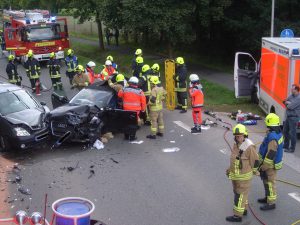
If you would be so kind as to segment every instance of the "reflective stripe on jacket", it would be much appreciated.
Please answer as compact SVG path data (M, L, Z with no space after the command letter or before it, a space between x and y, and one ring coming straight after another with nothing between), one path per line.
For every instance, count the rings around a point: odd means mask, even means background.
M26 73L30 80L31 79L38 79L40 76L40 66L39 61L34 58L30 59L30 58L26 61L25 65Z
M67 72L75 72L75 69L78 65L78 61L77 57L73 55L74 56L68 56L65 58L65 62L67 67Z
M187 75L187 70L185 65L180 65L176 67L175 72L175 77L174 75L175 83L175 91L180 92L186 92L187 90L187 81L186 83Z
M141 111L145 111L146 107L146 99L144 94L142 90L138 88L133 86L129 86L124 88L118 92L118 97L122 99L123 101L123 108L124 110Z
M196 85L194 86L189 89L189 93L191 97L192 103L192 108L198 108L203 106L204 102L204 96L200 85Z
M150 111L159 111L163 109L163 101L165 98L166 92L163 87L155 86L151 91L150 97L149 99Z
M109 67L105 67L101 72L101 79L104 80L108 80L110 76L111 76L116 73L116 70L111 66L107 66Z
M60 65L59 60L55 59L50 59L47 64L47 66L49 69L50 78L59 78L61 77L60 70Z

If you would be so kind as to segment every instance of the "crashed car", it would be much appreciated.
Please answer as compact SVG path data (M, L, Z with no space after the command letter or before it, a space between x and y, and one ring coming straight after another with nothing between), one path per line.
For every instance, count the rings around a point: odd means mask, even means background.
M13 148L16 149L26 149L46 141L49 136L49 132L45 118L50 111L48 107L43 103L38 102L29 92L16 85L0 82L0 151L7 151Z
M135 135L137 128L138 130L137 119L137 113L133 111L125 111L121 109L116 109L117 101L117 96L114 90L109 87L106 82L97 82L83 89L79 92L70 100L69 100L63 95L59 93L53 93L51 98L54 110L51 111L48 118L52 135L58 139L58 145L65 141L78 142L85 142L94 143L103 134L107 132L122 132L127 135Z

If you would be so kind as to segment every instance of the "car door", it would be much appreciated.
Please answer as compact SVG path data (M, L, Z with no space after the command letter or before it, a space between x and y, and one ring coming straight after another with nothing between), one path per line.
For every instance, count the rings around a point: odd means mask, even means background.
M251 54L243 52L238 52L235 54L234 73L234 78L235 96L236 98L243 97L250 97L252 93L253 89L253 80L258 74L258 65L256 61L252 56Z
M133 128L137 128L137 113L134 111L127 111L119 109L108 109L107 112L107 121L105 125L105 129L109 131L120 132L124 132L125 129Z

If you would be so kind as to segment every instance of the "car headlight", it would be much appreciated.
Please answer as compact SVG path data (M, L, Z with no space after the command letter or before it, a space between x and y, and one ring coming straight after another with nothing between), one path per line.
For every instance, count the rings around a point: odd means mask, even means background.
M16 133L16 136L30 136L30 133L28 131L21 127L18 127L14 128L14 129Z

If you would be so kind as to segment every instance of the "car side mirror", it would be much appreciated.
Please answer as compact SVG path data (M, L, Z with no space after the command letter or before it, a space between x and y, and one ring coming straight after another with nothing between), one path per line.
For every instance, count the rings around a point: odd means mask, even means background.
M46 103L42 101L42 102L39 103L43 106L46 106L47 104Z

